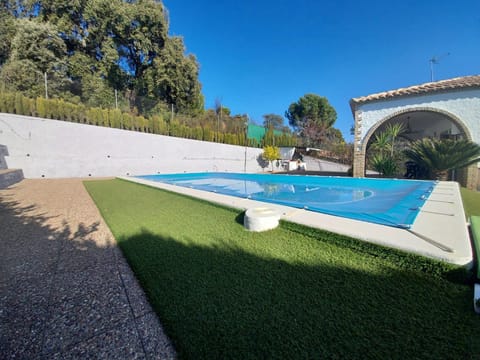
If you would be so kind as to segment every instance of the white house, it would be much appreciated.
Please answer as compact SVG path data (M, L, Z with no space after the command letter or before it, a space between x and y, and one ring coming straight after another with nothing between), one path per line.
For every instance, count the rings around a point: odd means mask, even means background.
M401 123L407 129L403 136L410 140L414 140L426 137L443 138L464 138L480 144L480 75L455 78L422 84L369 95L351 99L350 104L355 122L354 147L354 163L353 176L358 177L363 177L365 173L365 158L367 147L377 131L382 131L389 124ZM457 176L457 180L463 185L471 189L477 188L479 165L473 165Z

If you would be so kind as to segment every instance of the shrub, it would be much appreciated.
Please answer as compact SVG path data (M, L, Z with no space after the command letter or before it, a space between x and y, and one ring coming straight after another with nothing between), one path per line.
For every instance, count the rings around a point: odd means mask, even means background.
M123 129L130 130L132 127L132 116L128 113L123 113L122 117Z
M480 145L467 140L455 140L447 139L443 140L424 138L413 143L410 148L404 152L408 159L419 167L429 172L434 179L447 180L449 171L466 167L480 161Z
M15 92L15 102L14 107L15 105L14 113L20 115L24 115L24 110L23 106L22 97L23 97L21 93L17 92L16 94Z
M280 159L280 152L278 147L268 145L263 148L263 150L262 157L271 164L272 170L273 172L273 161L279 159Z
M110 111L110 121L111 127L122 129L122 115L121 111L117 109L114 109Z
M213 131L208 125L198 123L198 119L184 115L180 115L170 122L164 120L170 119L171 115L162 104L159 108L159 112L149 117L138 115L138 110L134 109L130 113L115 109L104 109L96 107L88 107L81 103L79 97L70 97L68 102L61 98L46 99L40 96L35 99L26 97L20 92L8 92L2 91L0 95L0 112L28 115L73 122L151 133L174 136L178 137L243 146L247 140L243 131L226 133ZM286 134L275 137L275 143L284 143L293 142L294 138ZM259 147L259 143L254 139L248 139L248 146Z
M373 168L384 176L386 177L390 177L395 175L398 169L397 165L395 161L392 157L384 155L379 154L375 154L370 160Z
M36 108L38 116L42 118L46 118L46 112L45 99L40 97L39 96L36 100Z

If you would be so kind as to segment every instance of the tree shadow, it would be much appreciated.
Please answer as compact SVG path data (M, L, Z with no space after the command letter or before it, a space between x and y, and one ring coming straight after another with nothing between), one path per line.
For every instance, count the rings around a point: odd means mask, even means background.
M480 324L471 309L471 289L467 286L406 269L406 271L380 259L375 270L365 270L348 260L338 264L328 262L308 263L293 263L277 258L261 257L219 237L212 246L201 246L193 239L179 239L163 236L143 229L139 234L119 239L119 244L174 342L181 357L194 359L231 358L251 359L264 358L440 358L446 354L453 358L466 358L480 351L480 344L469 335L480 331ZM366 254L364 259L367 263L378 260ZM234 220L239 222L240 214Z
M1 250L0 271L0 358L23 358L34 359L61 354L76 344L93 336L90 330L95 328L85 319L77 324L65 322L66 317L72 318L82 303L98 301L99 297L93 290L94 280L88 279L89 274L96 271L102 273L116 262L115 249L111 241L98 242L92 235L98 231L100 222L96 221L90 224L80 223L77 228L71 228L62 214L50 215L41 211L39 206L23 200L18 202L9 188L0 191L0 246ZM56 316L60 317L57 323L51 322ZM83 333L78 331L80 326L85 326ZM105 275L106 281L110 281L109 275Z
M259 166L264 170L269 166L269 162L260 154L261 155L258 155L256 159Z

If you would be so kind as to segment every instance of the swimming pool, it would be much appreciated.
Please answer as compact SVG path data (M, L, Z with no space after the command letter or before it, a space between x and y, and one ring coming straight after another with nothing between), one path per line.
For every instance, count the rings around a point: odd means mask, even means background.
M153 181L260 201L269 202L322 213L384 225L403 228L410 228L422 206L435 186L435 182L431 181L334 177L289 175L222 173L186 173L182 174L150 175L138 176L138 178Z

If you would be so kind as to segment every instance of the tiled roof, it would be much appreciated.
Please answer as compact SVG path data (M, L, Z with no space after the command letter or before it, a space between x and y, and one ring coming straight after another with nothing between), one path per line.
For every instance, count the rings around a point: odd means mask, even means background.
M369 95L351 99L350 104L353 110L354 105L374 101L388 99L396 97L425 94L429 93L476 87L480 87L480 75L476 75L474 76L470 76L460 77L417 85Z

